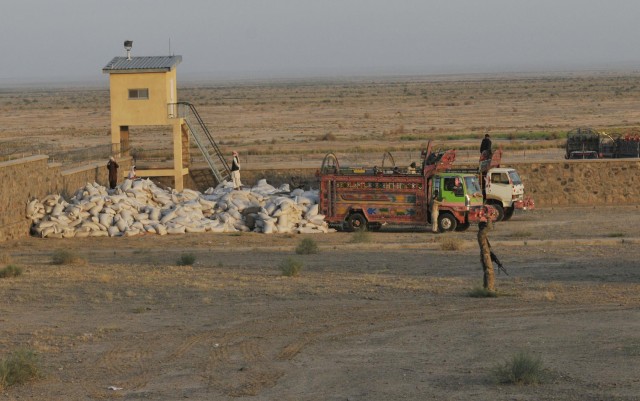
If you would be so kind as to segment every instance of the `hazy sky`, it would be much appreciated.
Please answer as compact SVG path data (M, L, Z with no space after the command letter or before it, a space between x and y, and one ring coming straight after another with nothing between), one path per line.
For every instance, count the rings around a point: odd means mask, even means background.
M253 0L102 0L2 0L0 11L0 85L20 81L109 81L100 71L113 56L125 56L123 40L134 40L133 56L181 55L184 59L178 69L179 79L269 78L452 73L558 71L596 69L637 69L640 65L640 0Z

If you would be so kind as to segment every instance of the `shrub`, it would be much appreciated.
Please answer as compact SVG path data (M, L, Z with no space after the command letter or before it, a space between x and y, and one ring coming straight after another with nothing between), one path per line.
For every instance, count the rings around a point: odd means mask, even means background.
M40 372L39 361L36 355L31 349L21 348L12 353L5 359L0 360L0 389L2 389L15 384L21 384L39 376Z
M55 250L52 256L52 264L58 265L69 264L80 264L86 261L74 253L70 251L66 250Z
M195 255L194 255L190 253L183 253L178 260L177 263L178 266L190 266L194 264L196 259Z
M448 237L441 240L441 249L447 251L456 251L461 249L462 247L462 241L458 238L452 237Z
M317 254L319 250L318 249L317 243L311 238L305 238L300 241L300 242L294 251L298 254Z
M279 266L284 276L293 277L298 276L303 266L303 262L291 257L288 257L281 262Z
M365 230L361 230L363 231L357 231L353 232L351 239L352 244L353 243L367 243L371 241L371 236L369 232Z
M470 291L468 295L471 297L476 298L489 298L496 297L498 296L497 292L493 291L491 291L483 287L477 287Z
M514 238L524 238L531 237L532 233L528 231L517 231L510 235Z
M625 235L624 233L618 232L612 232L614 233L609 233L607 236L611 238L617 238L624 237Z
M11 258L10 254L6 253L0 253L0 264L8 264L12 262L12 258Z
M323 141L336 141L337 139L336 135L330 132L329 132L320 138Z
M19 267L15 265L9 265L4 268L0 270L0 278L15 277L16 277L22 274L22 268Z
M541 358L532 355L527 352L521 351L503 364L495 367L493 372L498 383L516 384L535 384L543 382L546 375Z

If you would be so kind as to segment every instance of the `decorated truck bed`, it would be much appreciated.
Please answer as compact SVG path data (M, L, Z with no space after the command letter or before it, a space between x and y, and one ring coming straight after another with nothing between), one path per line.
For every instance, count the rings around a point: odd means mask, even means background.
M333 226L350 231L357 230L375 230L386 224L403 225L431 225L431 213L434 202L438 204L438 226L440 231L465 230L470 224L497 218L497 210L483 204L482 189L477 174L458 172L447 172L455 159L455 150L450 150L445 152L433 153L429 149L422 152L422 160L419 166L402 168L396 166L388 167L341 167L335 154L328 154L323 161L321 169L317 173L320 183L320 193L319 208L328 223Z

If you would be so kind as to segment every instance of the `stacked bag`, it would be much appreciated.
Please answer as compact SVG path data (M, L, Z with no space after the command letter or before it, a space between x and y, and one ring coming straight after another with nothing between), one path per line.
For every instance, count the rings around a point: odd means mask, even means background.
M262 179L252 189L234 190L231 182L225 182L202 193L187 189L180 192L159 188L150 180L126 180L113 190L109 190L95 183L89 183L77 191L69 201L58 195L48 195L42 200L34 199L26 204L26 217L32 220L32 235L48 238L100 237L134 236L144 234L180 234L194 232L224 232L297 233L326 233L336 231L328 228L323 215L318 213L318 191L290 190L286 184L277 189Z

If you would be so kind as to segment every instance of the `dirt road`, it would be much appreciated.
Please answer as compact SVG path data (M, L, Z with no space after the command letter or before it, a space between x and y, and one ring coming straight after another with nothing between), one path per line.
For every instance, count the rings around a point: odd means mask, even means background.
M0 251L25 271L20 277L0 280L0 356L24 345L39 352L45 375L34 382L1 390L3 400L94 400L99 399L152 400L473 400L640 400L640 291L638 207L591 209L546 209L515 215L512 221L499 223L490 234L491 245L511 274L497 276L498 298L480 299L467 295L483 282L474 226L466 232L435 235L425 230L384 229L355 244L353 234L339 233L313 236L321 251L314 255L296 255L294 249L304 236L249 234L191 234L178 236L55 240L29 239L1 244ZM536 387L496 384L490 370L522 350L541 357L550 377ZM51 253L64 248L86 259L85 265L52 265ZM299 277L284 277L277 266L289 256L305 263ZM176 266L182 252L196 257L194 266ZM456 237L458 251L443 251L442 242Z

